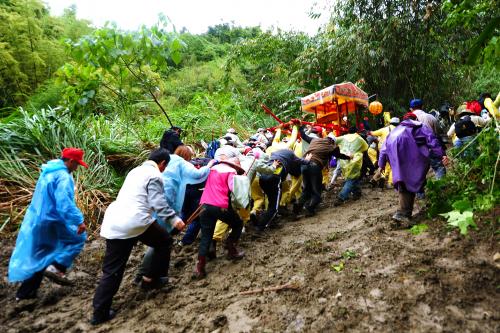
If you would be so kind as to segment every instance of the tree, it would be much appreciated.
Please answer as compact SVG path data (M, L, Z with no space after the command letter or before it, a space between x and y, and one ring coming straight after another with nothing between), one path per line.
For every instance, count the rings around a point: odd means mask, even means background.
M71 25L79 27L73 35L77 37L79 33L84 33L88 29L88 22L79 20L73 17L73 21L68 21L67 17L61 19L50 16L44 4L38 0L11 0L0 2L0 72L2 73L0 81L0 108L22 104L44 81L50 78L66 59L61 38L67 33Z
M167 24L165 19L161 17L159 23L151 28L142 27L137 31L121 31L115 26L109 26L99 29L75 42L68 42L70 53L74 61L64 65L60 72L60 76L65 85L65 95L67 104L76 114L90 110L97 111L94 107L99 106L95 99L101 90L106 90L100 97L112 96L106 100L123 113L131 115L133 103L147 99L155 103L171 122L159 100L161 94L162 78L167 76L174 66L181 61L181 51L185 47L176 34L166 31Z
M446 0L443 4L442 8L448 14L445 23L446 26L452 29L463 27L471 32L470 38L467 39L468 58L467 60L469 64L473 64L477 63L494 67L500 71L500 40L499 36L500 28L500 14L498 9L499 3L495 0Z
M460 43L453 43L460 37L445 30L441 23L444 19L444 14L439 11L439 1L427 1L399 0L395 1L365 0L356 1L343 0L336 2L333 8L331 22L318 37L314 44L309 45L298 61L305 66L299 78L307 87L313 90L338 82L349 81L354 82L363 78L366 83L364 87L368 92L377 93L386 103L395 107L407 106L408 100L417 97L423 98L428 106L432 105L437 106L444 100L451 99L454 94L454 84L459 78L457 67L461 62L461 56L457 50Z

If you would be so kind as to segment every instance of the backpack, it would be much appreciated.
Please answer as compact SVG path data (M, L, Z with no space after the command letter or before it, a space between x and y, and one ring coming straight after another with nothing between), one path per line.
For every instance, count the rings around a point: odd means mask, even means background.
M245 175L235 175L233 179L233 190L230 194L231 204L232 208L236 208L237 209L242 208L246 209L250 204L251 197L250 194L251 189L250 188L250 182L249 178Z
M477 132L477 129L473 121L472 121L470 116L464 116L455 122L455 132L457 137L460 138L473 135Z
M208 145L205 156L208 158L213 159L215 155L216 150L219 148L220 148L220 141L216 139L217 140L212 140Z

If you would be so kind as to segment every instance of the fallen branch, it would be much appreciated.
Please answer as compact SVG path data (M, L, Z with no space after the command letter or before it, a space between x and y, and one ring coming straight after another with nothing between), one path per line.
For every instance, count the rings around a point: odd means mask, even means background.
M266 292L276 291L287 290L296 290L300 289L300 286L295 283L290 282L285 284L271 287L255 289L253 290L244 291L239 293L241 295L249 295L261 293Z

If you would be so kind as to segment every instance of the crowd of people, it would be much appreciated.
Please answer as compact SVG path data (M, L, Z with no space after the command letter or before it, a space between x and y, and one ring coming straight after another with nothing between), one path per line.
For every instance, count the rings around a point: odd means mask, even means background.
M495 115L489 114L481 103L460 106L454 113L450 107L435 113L424 112L422 99L410 101L409 110L402 118L392 117L379 129L372 131L366 118L358 128L346 118L342 133L329 132L327 126L307 125L296 119L278 126L272 131L260 127L249 139L241 140L233 127L221 138L209 144L203 157L196 157L195 150L181 141L182 129L175 126L165 132L158 148L151 152L147 161L129 172L115 200L106 210L100 232L106 243L101 278L94 294L92 324L96 326L113 318L112 301L120 286L131 251L138 241L148 246L134 280L144 291L168 286L168 272L171 252L175 242L180 246L192 246L199 236L197 261L194 265L193 279L205 278L207 262L217 257L217 245L223 243L229 259L238 260L246 255L237 245L244 230L260 233L276 226L280 216L290 214L295 218L314 216L320 207L322 192L332 188L340 178L344 180L332 205L338 206L362 196L361 185L363 181L376 186L394 188L399 194L399 207L392 218L398 226L407 226L411 221L415 198L424 195L424 187L429 168L433 169L436 179L446 174L446 137L442 123L450 125L447 135L456 147L464 147ZM61 158L44 163L31 203L26 212L9 265L9 281L21 283L16 294L16 300L35 298L44 276L60 284L70 284L65 272L83 248L86 237L83 216L75 204L72 173L80 166L88 167L83 160L84 152L76 147L62 150ZM181 231L183 236L177 241L173 240ZM468 150L466 155L475 155L474 150Z

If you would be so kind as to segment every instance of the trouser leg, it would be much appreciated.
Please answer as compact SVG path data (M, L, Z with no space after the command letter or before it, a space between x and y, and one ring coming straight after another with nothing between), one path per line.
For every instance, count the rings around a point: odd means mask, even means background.
M231 231L229 234L227 239L236 242L238 241L241 235L242 230L243 226L243 222L239 216L233 209L229 208L228 210L221 211L220 214L220 220L227 224L231 229Z
M150 261L150 266L144 270L144 276L154 279L157 279L168 275L168 271L173 240L169 233L156 222L153 222L145 232L138 237L141 242L149 246L153 251Z
M213 206L205 204L203 211L200 216L201 237L199 247L199 256L206 257L209 251L210 245L212 240L217 219L218 219L217 212L218 207Z
M277 175L263 175L260 179L260 183L261 187L266 195L268 199L268 207L266 211L261 218L260 226L265 226L269 224L276 217L278 210L279 200L281 196L281 177Z
M279 205L284 207L287 206L291 199L290 195L291 181L291 180L286 179L288 180L282 181L281 186L281 190L282 196L281 194Z
M312 193L313 192L312 177L310 166L311 165L302 165L301 168L303 184L303 188L301 198L300 196L299 203L300 207L301 207L308 204L311 199Z
M309 203L306 207L308 210L313 212L321 201L322 183L323 179L322 168L318 165L313 164L310 168L311 188L311 199Z
M185 234L182 239L182 243L185 244L192 244L195 240L200 230L200 225L199 218L197 218L188 226Z
M349 194L351 193L353 185L353 179L346 179L344 182L342 190L339 193L338 197L342 200L344 201L349 199Z
M431 152L430 159L430 163L433 170L434 170L436 179L440 179L444 177L446 174L446 169L442 161L442 157L436 156Z
M258 177L255 177L251 185L251 194L253 201L253 206L252 211L256 213L262 210L263 210L264 206L265 200L264 194L260 186L259 179Z
M400 185L398 190L399 196L399 213L409 218L412 216L413 209L415 197L415 193L414 193L407 191L404 185Z
M137 243L137 238L133 238L129 239L106 239L106 250L102 268L103 274L95 293L93 301L94 315L95 318L106 318L108 315L111 308L112 300L119 288L122 280L124 271L133 246Z
M360 185L361 179L359 178L357 178L352 180L351 192L353 195L353 196L357 197L361 196L361 189Z
M302 183L302 176L296 177L292 176L292 185L290 189L290 195L291 201L294 201L299 199L301 195Z
M227 224L219 220L217 220L213 234L213 240L220 242L224 237L224 236L227 232L229 227L228 226Z
M44 270L40 270L42 271L37 272L31 277L28 279L23 281L18 289L16 293L16 297L20 299L24 299L35 298L44 276Z

